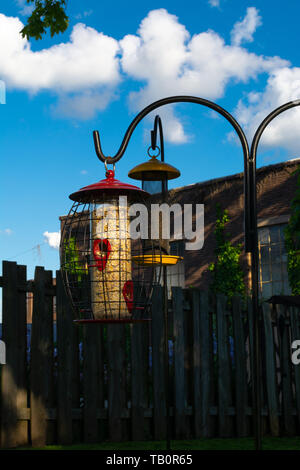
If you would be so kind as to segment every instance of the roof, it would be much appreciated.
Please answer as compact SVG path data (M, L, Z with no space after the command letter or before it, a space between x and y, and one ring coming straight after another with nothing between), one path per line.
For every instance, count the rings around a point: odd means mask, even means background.
M241 172L236 174L226 176L212 179L184 186L171 189L168 192L172 199L176 193L181 193L186 191L195 190L201 190L207 187L217 186L225 183L229 183L235 180L242 180L245 173ZM257 175L262 175L270 172L274 172L281 171L283 168L294 167L300 164L300 158L297 157L292 159L274 164L264 166L257 169ZM151 200L155 199L160 197L160 192L155 194L151 195ZM69 216L65 215L58 218L62 221Z
M242 179L244 175L244 172L226 176L212 179L184 186L175 188L169 190L169 192L174 192L202 188L213 185L240 179ZM279 163L264 166L257 169L257 174L263 174L272 171L279 171L286 167L294 166L300 163L300 158L295 158Z

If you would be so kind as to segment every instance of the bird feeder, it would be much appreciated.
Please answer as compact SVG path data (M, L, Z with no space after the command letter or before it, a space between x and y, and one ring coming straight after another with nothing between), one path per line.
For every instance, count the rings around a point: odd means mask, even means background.
M167 181L176 178L180 176L180 172L178 169L162 160L156 159L159 155L160 151L159 147L155 146L158 151L158 155L151 155L150 152L151 146L148 150L149 160L138 165L131 169L128 174L130 178L142 181L142 187L145 188L147 183L160 183L162 198L163 202L165 201L167 189ZM152 240L152 244L154 244L154 253L152 253L152 245L149 245L151 253L135 257L135 262L145 266L152 264L162 266L171 266L177 264L177 262L183 258L178 256L170 255L169 240L162 239L162 223L160 219L159 226L159 230L160 236L159 240Z
M69 196L74 203L67 217L64 218L60 248L61 266L64 283L77 317L76 321L84 323L95 322L129 322L148 320L151 295L154 283L159 281L151 263L146 265L133 261L144 256L144 245L143 240L132 240L130 234L130 222L129 209L131 204L136 202L143 203L150 194L135 186L121 182L115 178L114 171L110 170L106 172L106 178L96 183L83 188ZM147 255L151 254L151 240L147 242Z
M169 180L174 179L180 176L180 171L171 165L163 161L157 160L157 155L152 155L149 160L138 165L129 171L128 176L134 179L144 181L158 181Z

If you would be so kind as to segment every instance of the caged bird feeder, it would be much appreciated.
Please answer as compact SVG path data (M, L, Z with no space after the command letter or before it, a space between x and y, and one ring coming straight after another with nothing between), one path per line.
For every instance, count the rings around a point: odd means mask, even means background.
M153 244L151 240L147 240L147 251L145 255L145 245L144 240L130 237L130 208L133 203L140 203L145 204L149 194L140 188L120 181L115 178L114 170L108 170L105 162L106 178L96 183L83 188L69 196L74 203L68 215L64 219L60 247L61 268L64 284L73 306L76 316L76 323L128 323L148 320L153 286L160 281L156 266L150 262L141 264L140 260L147 255L147 260L154 259Z

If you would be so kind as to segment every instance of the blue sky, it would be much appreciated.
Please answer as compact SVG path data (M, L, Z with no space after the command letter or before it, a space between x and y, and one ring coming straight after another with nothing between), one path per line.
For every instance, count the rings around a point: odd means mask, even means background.
M299 22L300 6L298 0L282 1L205 0L193 1L108 2L69 0L67 12L70 17L70 26L65 34L52 38L48 35L40 41L22 41L19 31L26 19L26 2L21 0L0 0L0 79L6 84L6 104L0 104L1 138L1 203L0 244L1 258L28 265L28 277L32 277L35 265L42 265L51 270L59 268L57 244L59 227L59 216L67 213L71 205L68 195L81 187L104 178L104 168L93 151L92 130L100 129L104 153L115 155L127 127L137 112L154 100L175 94L189 94L213 100L225 108L236 117L250 138L260 122L272 109L292 99L300 98ZM208 110L195 105L185 104L159 110L166 136L166 160L180 169L182 176L171 183L171 187L182 186L243 171L242 150L233 137L229 124ZM260 148L258 166L274 163L299 156L299 112L291 111L276 121L265 135ZM136 130L124 156L117 165L116 177L129 183L128 170L145 159L153 120L147 118Z

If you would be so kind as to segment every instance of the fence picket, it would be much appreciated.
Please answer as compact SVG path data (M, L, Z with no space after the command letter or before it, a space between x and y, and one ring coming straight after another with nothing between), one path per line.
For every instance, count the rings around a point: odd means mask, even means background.
M201 292L200 296L200 372L201 420L201 437L211 437L213 433L212 418L210 412L212 393L212 388L213 374L211 352L212 352L211 341L211 324L209 316L209 305L207 292Z
M18 397L18 345L16 335L16 326L18 323L18 279L17 266L15 262L4 262L3 263L3 318L3 332L2 339L5 343L6 347L6 364L2 366L1 381L1 443L2 447L16 447L18 443L16 432L18 416L17 395Z
M188 435L187 422L187 418L185 412L186 386L185 379L185 372L184 353L185 349L184 338L185 333L184 328L183 292L180 287L173 287L172 290L173 314L174 321L173 319L174 355L174 379L175 401L174 405L175 427L175 435L177 439L182 439Z
M52 404L53 362L53 314L46 291L52 287L49 281L51 277L42 267L36 267L35 273L34 284L33 313L32 322L31 345L30 382L31 387L30 394L30 403L31 417L30 421L31 427L31 438L33 446L39 447L47 444L48 424L49 417L48 410Z
M229 408L232 404L231 399L231 369L229 359L229 339L228 324L226 316L226 297L222 295L217 295L217 340L218 362L218 406L219 432L221 437L230 437L232 434L232 420L229 414Z
M28 404L27 389L27 324L26 291L24 287L26 286L26 266L18 265L17 270L18 296L17 323L15 327L16 327L17 334L15 340L17 342L18 354L18 374L17 385L18 389L17 398L17 409L21 411L22 410L27 409ZM17 424L16 437L18 445L25 445L28 441L28 425L27 420L23 420L19 419Z
M189 293L189 298L191 306L192 324L192 340L193 362L192 366L193 370L193 407L194 429L195 437L200 439L201 435L201 384L200 375L201 371L200 362L200 291L197 289L192 289Z
M278 305L277 311L278 315L283 315L284 326L283 331L282 338L280 346L281 364L282 365L280 373L281 373L282 389L282 401L283 419L284 433L288 435L295 435L295 423L293 413L293 400L292 383L291 372L290 349L290 343L288 326L290 320L287 316L287 308L283 306Z
M132 440L143 440L145 437L145 430L144 415L147 404L147 388L148 358L149 353L147 337L148 325L144 323L138 324L139 323L131 325L131 381L132 393L131 397L132 401L131 408L131 418Z
M97 406L98 402L98 358L95 349L98 339L99 329L99 325L84 325L83 328L83 397L84 404L83 411L83 426L84 442L89 443L96 443L98 436Z
M278 402L278 389L276 379L275 353L274 348L274 341L272 327L271 308L270 304L263 303L262 308L263 312L263 316L265 336L265 346L266 368L266 379L267 393L268 407L270 428L272 436L278 436L279 434Z
M152 308L152 360L153 382L153 404L154 434L154 439L159 440L164 439L166 435L166 406L165 383L164 351L164 331L163 302L163 292L162 287L156 286L153 291Z
M248 404L247 395L247 389L246 360L245 342L241 300L241 297L234 297L232 301L233 324L234 342L235 377L235 391L237 399L236 400L236 415L237 435L240 437L244 437L248 434L247 423L247 408Z
M294 307L290 309L291 332L291 344L296 340L300 340L300 310ZM295 399L297 412L298 422L298 426L300 426L300 366L294 365L293 364L293 368L295 380Z
M100 409L103 413L105 406L105 374L104 347L104 329L103 325L98 325L97 330L97 335L95 347L96 352L97 364L97 409ZM98 416L98 438L103 441L106 437L105 432L105 421Z
M57 388L57 394L58 398L57 405L57 423L58 443L66 445L72 443L72 363L72 331L73 327L72 320L73 316L71 307L66 296L63 285L60 271L56 271L56 304L57 312L56 316L57 332L58 367Z
M123 441L125 432L122 414L125 407L126 390L126 386L125 347L125 325L115 325L107 324L107 356L108 378L108 387L109 435L111 440L116 441Z

